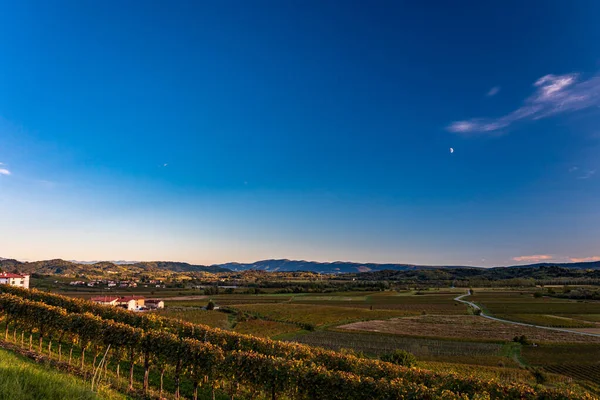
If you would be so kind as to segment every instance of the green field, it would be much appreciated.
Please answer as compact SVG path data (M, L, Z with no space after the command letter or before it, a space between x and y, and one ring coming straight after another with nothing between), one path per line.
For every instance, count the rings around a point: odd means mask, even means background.
M412 315L408 312L403 310L371 310L363 308L359 308L293 303L294 304L248 304L235 306L236 309L255 315L274 320L302 324L309 324L317 327L361 320L382 319Z
M102 388L99 393L92 392L88 384L75 377L49 369L30 360L16 355L0 348L0 400L27 400L40 399L51 400L78 399L82 400L105 399L125 399L126 397L115 392Z
M563 299L547 297L535 298L532 291L486 291L478 290L469 300L483 305L486 310L493 314L530 314L563 315L600 314L600 302L596 301L584 301Z
M347 293L343 296L302 296L294 297L292 301L297 303L323 305L328 305L344 307L365 308L376 310L386 310L403 311L409 314L419 314L423 313L436 314L467 314L467 306L453 301L453 298L460 294L460 292L425 291L415 292L406 292L400 293L393 291L386 292L376 292L366 295L356 291L354 297Z
M561 315L561 316L541 314L533 314L495 314L496 317L517 322L525 323L543 326L561 328L594 328L597 326L592 323L588 323L584 321Z

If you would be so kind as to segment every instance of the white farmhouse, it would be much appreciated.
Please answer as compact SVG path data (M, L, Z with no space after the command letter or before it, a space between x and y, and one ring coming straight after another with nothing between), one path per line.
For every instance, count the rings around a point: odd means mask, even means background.
M29 280L30 276L4 272L0 273L0 284L7 284L13 286L21 287L27 289L29 288Z

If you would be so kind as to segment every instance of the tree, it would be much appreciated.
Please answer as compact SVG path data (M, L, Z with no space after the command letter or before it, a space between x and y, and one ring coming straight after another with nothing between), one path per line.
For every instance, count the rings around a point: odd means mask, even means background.
M400 349L396 349L395 351L381 355L380 358L383 361L407 367L410 367L415 365L417 361L416 357L411 353Z

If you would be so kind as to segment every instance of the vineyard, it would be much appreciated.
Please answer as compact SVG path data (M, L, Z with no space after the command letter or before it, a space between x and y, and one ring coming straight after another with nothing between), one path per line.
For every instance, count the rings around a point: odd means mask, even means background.
M218 328L225 329L228 325L228 321L227 314L216 311L211 311L196 309L176 309L174 310L159 310L158 314L198 324L202 324Z
M559 316L536 314L495 314L499 318L524 323L550 327L563 328L593 328L598 327L594 324L585 322L567 317Z
M239 310L253 315L278 321L316 326L327 325L370 319L387 319L395 317L407 316L411 314L402 310L372 310L360 308L329 306L318 306L303 304L247 304L235 306L235 310Z
M485 357L493 360L495 356L500 356L502 344L496 343L476 342L441 340L422 338L413 338L406 336L389 335L368 333L339 331L319 331L306 335L298 335L290 339L307 345L330 348L334 350L351 349L371 355L378 355L387 353L399 348L406 350L415 355L421 360L435 360L440 357L453 358L462 356L473 357Z
M96 372L107 366L107 360L113 360L118 377L120 364L125 361L129 366L129 388L134 389L134 369L143 368L142 390L145 394L155 390L149 378L151 370L161 375L170 374L174 383L174 398L181 398L180 388L184 383L193 385L193 397L197 398L199 387L228 394L229 398L360 399L394 399L398 398L429 399L538 399L553 399L594 398L590 395L578 394L571 391L533 387L521 384L503 384L494 380L478 378L475 374L465 376L451 373L437 373L416 368L408 368L388 363L294 343L279 342L170 319L151 314L135 313L112 307L105 307L82 300L38 291L2 286L0 290L0 311L4 320L6 340L12 338L23 346L62 360L63 349L69 348L69 363L75 347L80 354L81 367L85 367L86 352L95 354L91 365ZM39 339L33 344L34 335Z
M600 347L596 345L584 344L547 344L535 347L525 347L523 350L523 356L526 361L532 365L540 367L550 372L562 374L576 379L588 381L600 386Z

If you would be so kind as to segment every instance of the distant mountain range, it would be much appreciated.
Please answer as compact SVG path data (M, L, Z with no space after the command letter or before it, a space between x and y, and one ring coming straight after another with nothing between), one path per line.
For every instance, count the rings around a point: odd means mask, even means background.
M331 262L300 261L283 259L277 260L264 260L251 263L232 263L218 264L217 266L234 271L259 270L275 272L308 271L322 273L351 273L366 272L386 270L404 270L425 269L448 268L474 268L463 266L433 266L406 264L388 264L366 263L344 262L341 261Z
M134 261L118 260L100 261L102 260L89 261L69 260L67 261L77 264L94 264L103 262L107 262L112 263L118 265L127 265L139 263L139 261Z
M276 260L264 260L251 263L230 263L210 265L196 265L183 262L161 261L146 262L122 261L96 261L92 262L68 261L59 259L30 262L22 262L11 259L0 258L0 267L4 270L17 270L23 273L58 274L64 275L81 274L96 272L101 273L122 272L135 273L159 271L186 272L204 272L217 273L222 272L256 270L272 272L282 272L307 271L321 273L349 273L372 272L387 270L399 271L466 268L479 269L484 267L468 266L456 266L452 265L442 266L417 265L413 264L387 264L344 262L322 262L280 259ZM508 266L507 268L531 268L551 266L580 269L600 269L600 260L591 262L569 263L541 263L525 265Z
M476 266L464 266L448 265L439 266L407 264L388 264L366 263L344 262L339 261L327 263L310 261L300 261L282 259L278 260L265 260L252 263L231 263L219 264L215 266L235 271L255 270L287 272L296 271L307 271L323 273L348 273L371 272L386 270L404 271L409 270L438 269L478 268L485 268ZM526 265L508 266L508 268L525 268L549 266L557 266L565 268L592 269L600 269L600 261L592 262L570 263L542 263Z

